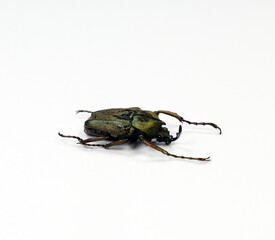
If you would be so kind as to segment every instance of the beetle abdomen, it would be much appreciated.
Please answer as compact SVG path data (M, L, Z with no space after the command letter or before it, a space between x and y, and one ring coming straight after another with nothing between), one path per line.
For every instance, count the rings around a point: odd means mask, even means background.
M126 139L126 138L134 140L141 134L145 136L149 139L156 138L158 135L162 125L165 123L159 119L157 113L149 111L144 111L138 108L121 108L119 109L110 109L97 111L92 113L91 117L85 122L85 132L90 135L95 136L105 136L110 137L116 139Z
M129 121L123 120L116 121L104 120L96 120L88 119L85 123L85 132L90 135L97 136L106 136L117 139L125 138L129 136L130 132L131 124L130 126Z

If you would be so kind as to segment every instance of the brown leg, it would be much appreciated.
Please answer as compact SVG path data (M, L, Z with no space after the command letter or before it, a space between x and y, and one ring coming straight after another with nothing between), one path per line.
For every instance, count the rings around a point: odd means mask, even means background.
M196 158L180 156L172 154L171 154L162 148L154 144L147 140L142 136L140 136L139 139L145 144L149 146L158 151L162 152L163 154L177 158L180 158L192 160L209 161L210 159L210 157L206 158Z
M189 124L198 125L208 125L213 127L219 130L221 135L222 131L221 128L217 126L217 125L213 123L203 122L193 122L186 120L185 120L180 116L176 113L168 111L162 110L158 110L160 111L156 111L156 114L162 113L168 115L169 115L176 118L181 122L185 122Z
M79 144L90 146L92 145L90 144L86 144L89 142L100 141L109 139L106 137L99 137L89 138L84 140L79 137L76 136L64 135L60 133L59 134L58 132L59 136L67 138L74 138L78 140L79 142Z
M89 142L100 141L104 140L108 140L108 138L106 137L95 137L93 138L89 138L82 141L80 142L83 144L85 144Z
M87 144L90 142L100 141L104 140L108 140L108 137L99 137L89 138L84 140L79 137L76 136L64 135L60 133L58 133L61 137L72 138L74 138L78 140L79 142L79 144L87 146L97 146L107 148L117 145L122 144L128 141L128 139L124 139L116 141L106 144Z
M107 148L117 145L125 143L129 141L128 139L123 139L121 140L115 141L105 145L104 147Z

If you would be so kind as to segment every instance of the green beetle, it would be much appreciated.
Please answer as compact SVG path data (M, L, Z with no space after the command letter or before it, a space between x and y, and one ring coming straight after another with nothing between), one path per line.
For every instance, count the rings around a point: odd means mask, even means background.
M73 138L78 140L80 144L87 146L98 146L108 148L112 146L129 142L134 142L138 140L142 141L145 144L169 156L193 160L200 160L202 161L209 160L209 158L198 158L179 156L171 154L162 148L152 143L152 139L155 139L159 142L165 142L168 146L171 142L176 140L180 137L182 129L181 125L179 126L179 130L175 137L170 134L167 128L162 126L166 123L159 119L159 115L160 113L169 115L176 118L181 122L185 122L189 124L200 125L209 125L219 130L221 135L221 130L215 123L196 122L192 122L185 120L180 116L173 112L163 110L155 111L151 111L143 110L137 107L131 108L117 108L101 110L95 112L84 110L78 110L77 113L82 112L86 112L91 113L91 117L86 120L84 126L84 131L89 135L94 136L93 138L89 138L84 140L76 136L62 135L64 134L59 133L60 137ZM89 144L92 142L103 140L111 141L111 143L105 144Z

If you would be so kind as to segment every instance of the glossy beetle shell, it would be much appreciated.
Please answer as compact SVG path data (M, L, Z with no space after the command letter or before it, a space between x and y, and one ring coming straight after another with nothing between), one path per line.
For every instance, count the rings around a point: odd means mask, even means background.
M123 139L127 138L129 139L136 140L141 133L144 136L149 139L156 138L158 135L162 125L166 124L159 119L157 114L154 112L141 110L141 109L136 107L134 108L119 108L109 109L97 111L92 113L91 117L85 122L84 127L85 132L90 135L95 136L105 136L116 139Z

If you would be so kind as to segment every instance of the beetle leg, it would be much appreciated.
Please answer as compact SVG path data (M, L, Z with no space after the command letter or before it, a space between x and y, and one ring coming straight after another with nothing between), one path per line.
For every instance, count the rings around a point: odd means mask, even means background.
M74 138L78 140L80 142L85 141L79 137L76 136L64 135L59 132L58 135L62 137L69 138Z
M77 114L81 112L82 112L92 113L90 114L94 113L92 111L84 110L77 110L76 113Z
M59 136L69 138L74 138L78 140L79 141L78 145L79 144L87 146L97 146L101 147L108 148L112 146L113 146L125 143L130 140L127 139L124 139L116 141L110 142L112 143L104 144L89 144L89 142L93 142L97 141L108 140L108 137L99 137L89 138L84 140L79 137L76 136L64 135L58 132Z
M129 141L128 139L123 139L121 140L115 141L105 145L104 147L107 148L117 145L125 143Z
M217 125L213 123L203 122L192 122L184 119L176 113L164 110L158 110L160 111L156 111L156 114L162 113L176 118L181 122L185 122L189 124L198 125L208 125L213 127L219 130L221 135L222 131L221 128L217 126Z
M168 156L172 156L172 157L185 159L194 160L205 161L209 161L210 159L210 157L206 158L194 158L190 157L180 156L173 154L171 154L162 148L152 143L146 139L141 135L140 137L139 135L139 138L143 143L156 150L159 151Z
M89 138L84 140L81 138L76 136L64 135L60 133L59 134L58 132L59 136L67 138L74 138L78 140L79 142L79 144L91 146L90 145L86 143L90 142L99 141L103 140L107 140L109 138L105 137L99 137Z
M121 139L123 140L114 141L110 143L106 144L87 144L86 140L82 141L84 142L80 142L78 143L86 146L95 146L107 148L117 145L125 143L130 140L126 139ZM98 138L91 138L90 140L97 139L95 140L94 141L98 141L97 140ZM107 140L107 138L103 139L99 139L100 140ZM105 138L103 137L98 137L101 138ZM92 141L90 141L88 142L94 142ZM86 139L88 140L90 139Z
M89 142L99 141L104 140L108 140L108 138L106 137L95 137L93 138L89 138L81 141L81 144L85 144Z

